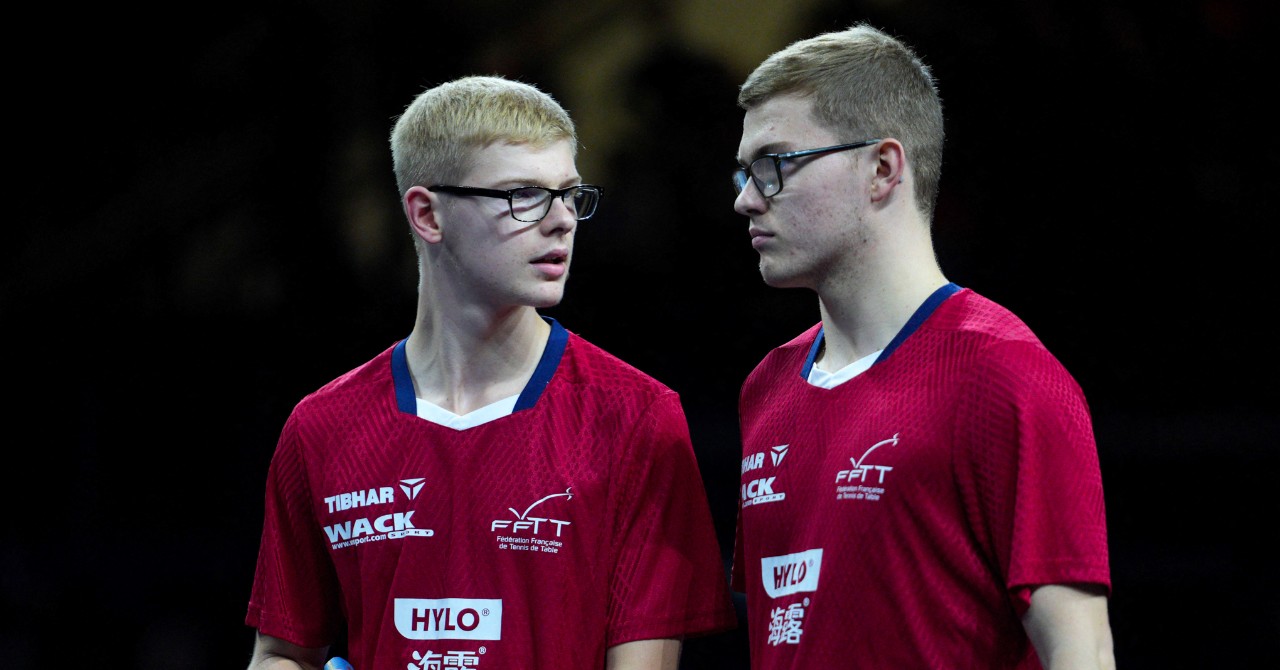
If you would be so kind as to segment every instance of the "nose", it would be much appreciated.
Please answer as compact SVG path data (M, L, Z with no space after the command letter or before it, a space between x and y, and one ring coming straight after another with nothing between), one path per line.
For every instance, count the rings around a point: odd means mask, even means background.
M539 223L545 234L565 233L572 232L578 223L576 214L563 197L552 198L551 206L547 214Z
M737 195L734 201L734 210L739 214L746 216L758 215L768 209L768 199L762 196L753 179L748 179L744 188Z

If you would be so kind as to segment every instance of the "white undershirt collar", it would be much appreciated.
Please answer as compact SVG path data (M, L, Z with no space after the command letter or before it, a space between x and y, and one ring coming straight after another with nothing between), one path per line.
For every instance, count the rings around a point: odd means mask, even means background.
M518 393L472 411L464 415L457 415L435 404L421 398L416 398L417 403L417 415L421 418L437 424L458 430L462 430L480 425L512 414L519 397Z
M837 371L830 373L820 369L816 362L811 367L807 380L812 385L827 389L833 388L863 373L873 365L884 350L882 349L856 360Z

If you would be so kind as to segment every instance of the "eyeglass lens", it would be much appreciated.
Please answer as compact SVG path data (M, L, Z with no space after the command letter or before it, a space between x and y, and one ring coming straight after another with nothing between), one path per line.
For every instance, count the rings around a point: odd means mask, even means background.
M746 187L749 179L754 179L763 197L770 197L781 190L781 181L778 166L779 161L770 156L763 156L753 161L748 168L739 168L734 171L733 179L736 192L740 194Z
M538 222L549 213L552 203L552 191L537 186L512 190L510 199L512 216L522 222ZM585 219L593 215L599 198L597 190L573 187L562 193L561 198L572 214L579 220Z

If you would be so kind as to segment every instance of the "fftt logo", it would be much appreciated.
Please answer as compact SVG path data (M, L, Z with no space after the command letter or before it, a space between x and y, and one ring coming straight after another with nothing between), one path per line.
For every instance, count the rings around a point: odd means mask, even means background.
M567 501L573 498L570 487L566 492L548 495L531 504L523 513L519 513L513 508L508 508L517 519L513 521L504 519L494 520L491 524L491 531L510 529L511 533L518 534L522 531L529 531L535 535L539 535L543 523L554 525L556 537L560 537L564 526L571 525L571 522L543 517L528 516L534 508L551 499L559 497L565 497Z
M457 598L435 599L410 599L396 598L394 606L394 619L397 630L407 639L420 640L458 639L477 640L501 640L502 599L469 599Z
M801 592L812 592L817 590L823 550L819 548L797 553L771 557L761 558L762 576L762 583L768 595L774 598Z
M875 465L867 465L866 461L871 452L883 445L897 445L899 440L899 434L895 434L892 438L876 443L865 452L861 458L850 458L852 466L850 470L842 470L838 472L835 480L837 484L844 482L865 481L868 473L873 470L878 471L878 483L884 483L885 474L893 469L889 466Z

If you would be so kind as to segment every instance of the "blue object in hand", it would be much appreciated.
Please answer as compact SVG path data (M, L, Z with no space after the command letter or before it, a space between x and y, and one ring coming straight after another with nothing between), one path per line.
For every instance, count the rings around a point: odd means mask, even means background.
M346 659L339 657L333 657L325 664L323 670L354 670L353 667Z

